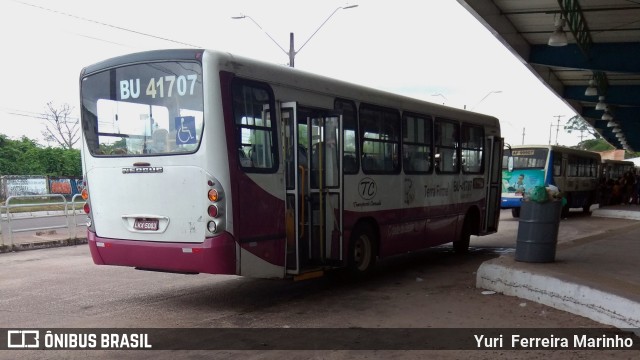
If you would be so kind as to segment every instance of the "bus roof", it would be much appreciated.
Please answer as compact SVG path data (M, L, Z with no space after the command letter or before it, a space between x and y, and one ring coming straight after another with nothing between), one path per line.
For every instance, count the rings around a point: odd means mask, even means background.
M204 63L212 64L220 70L231 72L244 78L268 82L273 85L299 89L324 95L389 107L412 112L426 112L430 115L455 118L459 120L493 126L496 130L488 135L500 136L498 119L492 116L446 106L422 100L354 84L289 67L264 62L215 50L193 49L174 49L172 50L156 50L129 54L113 58L85 67L81 73L81 78L93 73L120 66L138 63L158 61L186 61L200 60Z
M206 54L215 58L221 68L246 78L257 80L266 81L272 84L294 87L304 90L326 94L350 100L362 101L382 106L386 106L407 111L425 111L425 105L431 115L447 117L454 117L458 119L477 123L479 121L487 125L499 127L499 122L497 118L487 115L450 107L410 97L371 88L281 65L271 64L248 58L211 50L207 50Z
M557 145L515 145L510 147L513 149L547 149L555 151L560 151L566 153L580 156L584 156L594 158L601 159L601 155L597 152L586 150L578 149Z
M611 164L615 164L626 165L635 166L635 163L631 161L623 160L606 159L602 159L602 163Z

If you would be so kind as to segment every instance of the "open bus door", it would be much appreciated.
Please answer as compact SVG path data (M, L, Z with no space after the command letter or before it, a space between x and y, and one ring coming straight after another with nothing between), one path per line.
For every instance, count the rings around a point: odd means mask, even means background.
M286 195L286 212L287 244L286 249L287 273L295 275L314 270L320 270L341 265L343 261L343 195L342 191L343 181L342 161L343 157L343 133L341 116L327 112L306 109L301 112L295 102L281 104L281 115L284 130Z
M484 232L488 233L497 232L500 214L501 191L502 191L501 181L502 171L503 149L504 139L491 136L487 138L488 160L488 184L486 198L486 208L484 226Z

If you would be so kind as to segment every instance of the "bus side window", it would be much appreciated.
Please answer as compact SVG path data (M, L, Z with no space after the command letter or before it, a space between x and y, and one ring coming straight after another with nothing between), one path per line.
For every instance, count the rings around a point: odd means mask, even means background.
M453 121L439 118L436 118L435 127L435 144L436 168L439 172L450 173L458 173L460 168L459 165L458 153L459 141L459 125Z
M355 156L350 154L345 154L344 157L343 162L344 160L343 168L345 173L353 173L357 172L357 164Z
M276 171L279 163L277 149L277 142L273 110L273 94L267 84L243 80L236 78L232 84L232 92L238 154L240 165L246 172L254 172L271 173Z
M562 174L562 154L558 152L554 152L553 155L554 155L553 162L553 175L556 176L561 176Z
M359 150L357 144L357 115L356 106L354 102L350 100L342 99L335 99L334 108L342 113L343 121L343 133L344 142L343 146L345 154L343 160L343 170L345 174L356 174L359 169L358 161L359 155L358 156Z
M424 154L416 154L416 157L413 158L411 162L411 166L414 172L415 171L420 172L424 172L429 171L430 167L430 165L426 155Z
M251 159L247 156L242 148L240 148L238 149L239 159L242 167L253 167Z
M378 164L378 162L371 156L366 155L368 154L364 154L363 157L363 163L362 165L363 169L370 171L376 171L380 170Z
M462 154L462 169L464 173L474 173L479 174L483 172L483 149L484 131L482 127L469 124L462 124L462 144L461 148Z

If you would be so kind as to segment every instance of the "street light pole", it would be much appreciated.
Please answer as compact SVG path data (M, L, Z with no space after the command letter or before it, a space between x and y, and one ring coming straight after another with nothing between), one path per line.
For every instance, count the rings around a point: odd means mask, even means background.
M439 96L443 98L445 102L443 102L443 106L447 100L448 101L447 97L440 93L435 93L437 94L431 94L431 96Z
M290 32L289 51L287 51L267 32L257 23L254 19L247 15L234 16L232 19L242 19L247 18L253 22L257 26L289 57L289 66L294 68L295 57L313 37L328 21L336 12L342 9L349 9L354 8L359 6L357 5L348 5L350 6L339 7L334 10L303 44L296 52L294 42L294 33Z
M294 67L295 55L298 53L295 51L294 44L294 34L292 31L290 34L290 41L289 52L287 53L289 57L289 65L290 67Z
M502 91L500 90L494 90L496 91L491 91L485 95L482 99L471 108L470 109L471 112L474 109L488 97L492 94L497 93L502 93ZM465 108L466 110L466 105Z

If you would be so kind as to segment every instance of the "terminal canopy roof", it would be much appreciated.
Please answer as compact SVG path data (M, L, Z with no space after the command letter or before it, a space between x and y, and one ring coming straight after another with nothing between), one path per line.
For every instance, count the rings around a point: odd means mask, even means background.
M640 152L640 0L457 0L483 24L544 83L570 106L611 144L617 148ZM550 37L557 29L557 35L564 31L568 43L563 46L562 37L554 36L553 41L554 46L549 45Z

